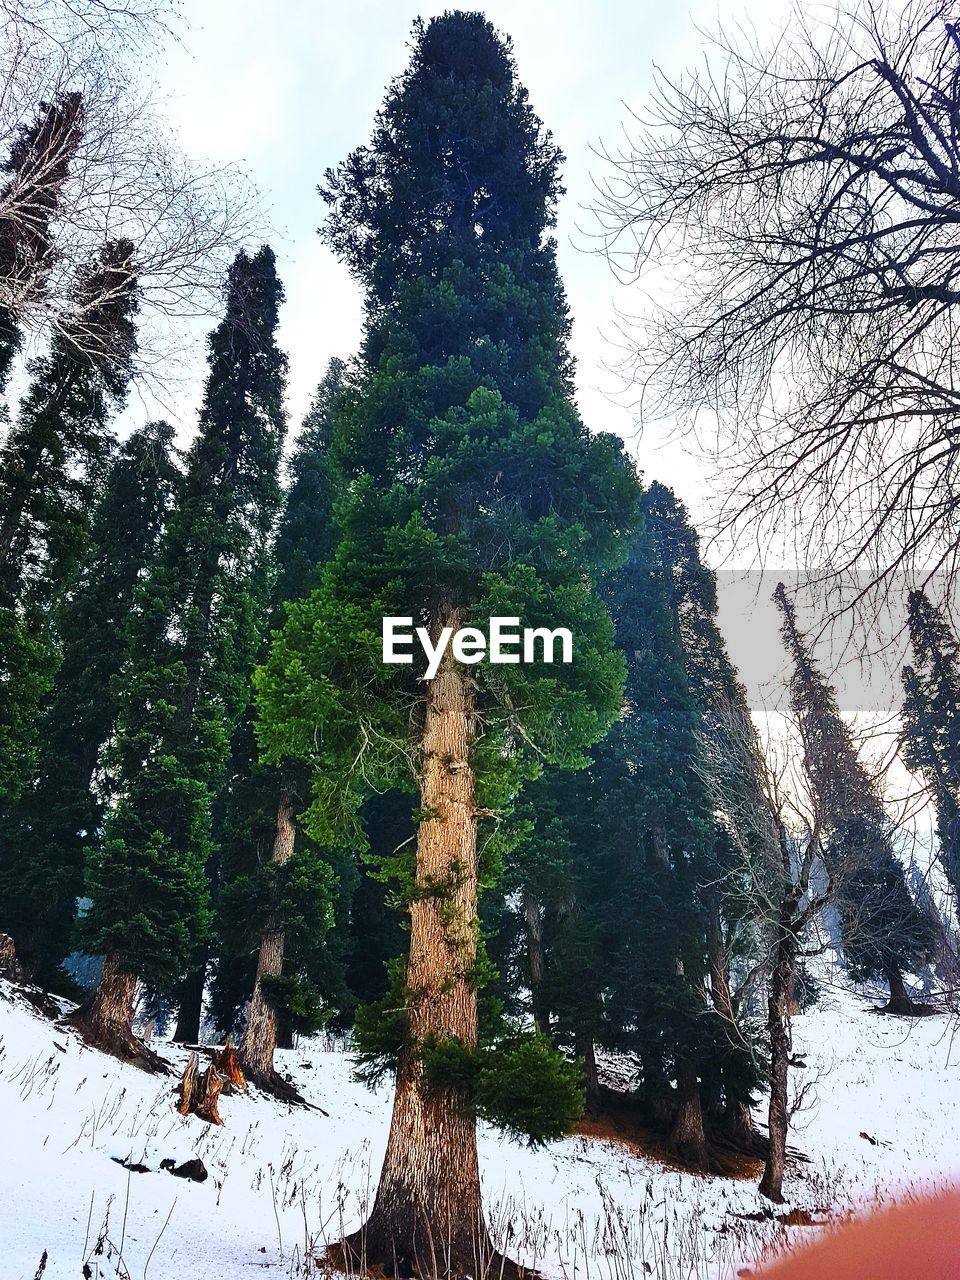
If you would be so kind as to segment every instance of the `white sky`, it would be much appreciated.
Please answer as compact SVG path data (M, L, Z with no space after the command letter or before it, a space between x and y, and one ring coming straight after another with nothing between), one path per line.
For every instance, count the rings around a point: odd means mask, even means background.
M411 21L452 6L399 0L356 0L349 4L295 0L265 6L261 0L190 0L182 48L172 46L154 72L187 152L196 158L243 165L264 196L287 297L280 336L291 362L289 403L294 431L330 355L349 356L356 347L361 321L359 297L346 272L315 235L325 209L315 189L325 170L366 140L389 79L405 67ZM568 156L559 226L560 265L571 303L581 411L591 429L617 431L636 446L639 426L618 390L618 379L606 368L615 358L615 301L627 309L638 300L616 285L604 260L590 250L592 175L605 167L590 150L600 141L616 145L628 105L643 106L655 61L676 71L697 59L700 40L689 10L647 0L553 0L492 1L483 10L514 42L520 77L529 89L534 107ZM646 432L637 454L644 473L669 483L700 519L702 472L677 444L662 453L663 436ZM190 434L203 366L198 349L186 392L173 407L184 435Z
M452 4L388 0L319 1L188 0L182 44L171 43L151 69L186 152L195 159L242 165L262 194L286 294L279 339L290 358L289 409L293 434L331 355L349 357L356 348L362 323L359 293L346 272L316 235L325 208L315 189L325 170L367 140L388 81L406 66L412 21L451 8ZM592 150L601 142L616 150L630 109L643 110L656 66L675 76L700 61L705 42L700 30L736 23L746 12L764 28L785 11L786 0L721 0L678 7L653 0L489 0L483 12L513 40L518 69L534 107L567 155L558 230L560 267L571 304L580 408L590 429L616 431L627 440L645 476L672 486L703 533L709 533L709 468L661 425L638 422L612 368L617 358L616 309L640 310L638 293L616 283L604 259L591 249L593 177L602 177L606 165ZM721 583L721 621L733 656L757 701L769 704L784 675L776 612L769 599L776 578L766 576L758 583ZM183 386L170 404L131 403L125 419L169 415L185 440L192 434L205 367L202 337L209 324L200 327ZM899 701L899 683L884 674L882 691L864 691L862 675L852 674L853 688L840 694L850 708Z

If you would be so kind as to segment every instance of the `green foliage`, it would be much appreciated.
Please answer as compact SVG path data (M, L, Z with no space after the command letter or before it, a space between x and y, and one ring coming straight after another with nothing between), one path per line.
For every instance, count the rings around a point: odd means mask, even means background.
M116 801L107 819L103 847L90 850L87 891L93 904L81 923L80 941L88 951L113 953L125 968L163 989L186 970L191 950L209 927L206 874L215 857L210 806L224 783L231 737L246 705L249 682L269 609L270 571L268 544L280 501L278 473L285 424L282 405L286 360L274 343L282 290L271 250L265 245L254 257L240 252L229 270L225 318L209 338L209 371L197 438L189 451L184 481L152 569L137 591L130 623L130 657L121 674L122 697L109 764L116 781Z
M270 865L276 828L276 812L282 786L288 790L297 809L302 808L307 787L302 766L287 760L280 767L260 763L253 733L253 707L249 701L232 742L229 781L222 801L223 817L217 832L221 861L217 929L220 955L212 1000L217 1021L225 1032L233 1028L253 985L255 943L265 928L285 925L284 978L298 992L310 991L342 1020L352 1010L353 998L345 983L351 896L358 877L352 858L345 849L313 844L302 829L296 830L296 855L279 874ZM288 467L290 482L271 554L275 572L271 596L271 617L280 623L285 601L300 597L327 558L333 537L330 510L335 484L327 445L345 372L341 361L333 361L320 385L299 434ZM291 891L300 895L296 902L288 896Z
M60 195L83 134L83 100L78 92L59 92L48 102L42 102L34 121L16 130L3 171L7 178L0 193L0 201L6 208L10 202L20 207L21 215L5 218L5 232L0 243L0 280L18 282L19 290L35 301L37 292L43 289L53 252L49 227L56 215ZM3 303L0 307L0 391L5 387L13 360L22 345L16 308Z
M313 791L303 822L318 844L363 850L370 839L363 812L373 796L418 790L424 701L423 666L383 664L381 628L384 616L405 616L435 632L444 625L486 627L491 616L517 616L523 626L569 627L574 639L572 663L493 665L485 660L466 669L482 730L471 752L478 808L506 818L523 783L550 766L581 767L620 709L625 669L597 577L621 559L640 493L619 439L588 433L574 405L568 314L550 234L559 185L559 152L533 112L518 80L509 46L480 14L451 13L416 25L410 67L389 89L369 144L327 175L323 190L331 207L324 233L364 289L367 307L363 345L338 401L328 448L341 485L333 510L336 545L307 597L291 605L257 677L258 735L267 762L304 761ZM567 1077L546 1046L508 1039L499 1058L495 1038L474 1060L472 1107L541 1141L562 1131L575 1110ZM410 1044L403 968L392 962L387 992L357 1011L355 1035L360 1076L376 1081L410 1054L438 1063L439 1045ZM461 869L432 882L416 872L414 844L398 839L372 852L399 905L425 895L444 901ZM507 822L489 840L480 832L480 879L493 884L511 842ZM492 985L482 949L471 977L478 990ZM487 1017L494 1035L502 1034L492 993ZM523 1074L534 1069L543 1077L541 1092Z
M540 916L542 980L533 994L533 1011L558 1043L574 1053L599 1043L636 1056L644 1094L651 1102L668 1093L681 1061L691 1062L715 1098L746 1100L757 1085L756 1030L743 1021L733 1033L706 997L710 950L706 921L711 917L731 952L745 946L742 893L704 784L704 738L714 730L717 701L736 692L736 681L715 622L715 583L700 561L696 537L671 492L654 483L642 499L643 522L625 567L607 574L601 589L614 619L628 674L622 716L596 749L589 769L573 773L550 770L525 789L517 814L521 835L509 856L507 886L519 896L525 963L515 980L529 984L532 941L526 911Z
M360 806L365 794L410 786L417 730L409 712L421 693L418 668L382 664L381 618L401 613L426 626L453 612L467 625L506 612L530 625L569 626L576 635L573 664L472 667L485 732L475 754L479 804L495 810L509 804L523 778L538 773L544 760L578 764L618 711L623 670L607 612L590 583L598 567L616 560L637 501L637 483L616 438L588 435L573 406L567 314L548 231L560 159L517 84L509 51L480 16L455 14L419 26L411 69L391 88L371 142L326 179L331 208L326 234L367 290L369 306L363 350L338 406L329 447L346 485L334 510L337 546L310 597L292 606L257 679L260 739L268 759L305 759L314 778L314 798L305 820L319 843L363 843ZM464 146L464 156L448 155L449 130Z
M38 981L55 982L57 966L67 953L75 901L83 889L83 843L93 843L100 828L105 778L93 787L100 752L115 727L119 702L117 679L128 652L127 621L138 582L152 561L179 478L172 456L173 428L156 422L132 434L116 456L91 523L90 544L76 587L62 610L63 654L40 730L41 749L36 780L14 811L10 855L3 872L4 923Z
M844 952L851 974L860 981L875 978L892 979L921 968L929 959L933 944L932 926L912 900L902 865L895 852L895 827L884 809L877 787L858 755L849 726L844 721L834 692L820 671L798 629L794 610L781 583L774 595L783 617L782 635L794 662L790 696L804 745L804 765L815 800L825 842L825 860L836 882Z
M517 1032L475 1050L455 1039L427 1042L422 1049L423 1068L429 1086L453 1090L463 1103L490 1124L536 1146L568 1135L584 1111L579 1064L566 1059L539 1033Z
M960 647L943 613L918 590L908 596L908 617L914 664L903 670L904 696L902 737L905 762L921 776L934 802L937 818L938 853L947 881L960 903Z
M316 988L297 975L280 975L261 978L261 986L266 1000L275 1010L281 1025L287 1025L294 1032L304 1035L314 1035L331 1019L332 1011L324 1005L322 998Z
M408 1017L404 959L395 956L387 965L388 980L387 989L377 1000L358 1006L354 1020L353 1040L357 1078L372 1088L396 1072L402 1048L407 1040Z
M551 1047L545 1037L535 1033L519 1033L500 1041L482 1053L476 1085L476 1102L478 1113L490 1123L515 1135L525 1137L533 1144L542 1144L569 1134L583 1112L583 1095L581 1081L581 1064L570 1061Z
M100 489L113 444L107 422L125 399L135 348L136 284L129 241L112 241L78 273L72 311L65 316L46 353L28 363L29 387L0 453L0 671L0 809L9 839L8 813L35 776L39 718L59 663L60 612L86 550L91 512Z

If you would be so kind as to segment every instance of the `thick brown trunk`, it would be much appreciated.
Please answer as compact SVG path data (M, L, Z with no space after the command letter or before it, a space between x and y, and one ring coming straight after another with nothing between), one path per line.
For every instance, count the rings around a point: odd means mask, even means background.
M483 1216L474 1118L456 1090L439 1082L430 1087L424 1076L421 1047L427 1038L453 1039L473 1048L477 1041L477 1005L474 981L477 935L477 894L475 784L471 756L475 732L473 684L448 658L428 687L422 740L421 809L416 858L416 892L410 905L410 939L407 969L407 1037L399 1061L391 1128L374 1206L367 1225L333 1251L333 1257L365 1269L382 1268L387 1274L424 1277L483 1276L489 1268L513 1270L494 1255ZM461 625L457 613L441 618L443 625Z
M769 1142L764 1170L759 1188L760 1193L775 1203L782 1203L788 1127L788 1081L790 1050L790 995L795 979L797 940L792 926L782 919L779 926L777 944L768 997L768 1031L770 1043L770 1092L768 1116Z
M123 1060L151 1071L166 1071L166 1064L135 1035L132 1030L137 978L123 967L116 955L108 954L105 958L100 980L91 997L67 1018L67 1022L78 1030L88 1043Z
M711 1167L711 1161L707 1149L698 1076L691 1064L682 1060L677 1066L677 1108L670 1137L670 1147L685 1166L707 1172Z
M266 1088L276 1089L280 1081L273 1062L277 1042L277 1012L264 994L263 980L281 976L284 952L284 933L277 920L272 918L262 933L254 988L247 1010L244 1032L239 1047L240 1062L247 1078ZM272 860L274 865L283 866L293 853L296 833L292 803L288 792L283 788L279 800Z
M526 892L523 897L523 914L526 936L533 1018L536 1028L545 1035L549 1035L549 1011L544 1002L543 983L543 927L541 906L532 893Z

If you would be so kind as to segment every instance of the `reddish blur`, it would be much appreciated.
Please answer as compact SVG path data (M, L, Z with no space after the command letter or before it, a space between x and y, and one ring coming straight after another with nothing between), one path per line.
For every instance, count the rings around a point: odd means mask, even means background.
M954 1191L937 1197L902 1205L888 1211L846 1225L762 1273L763 1280L960 1280L960 1191Z

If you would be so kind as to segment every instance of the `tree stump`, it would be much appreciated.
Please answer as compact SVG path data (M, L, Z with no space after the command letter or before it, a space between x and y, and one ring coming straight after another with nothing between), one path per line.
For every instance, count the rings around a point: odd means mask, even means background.
M179 1100L177 1106L178 1112L183 1115L189 1115L193 1110L194 1098L198 1076L199 1058L197 1052L193 1051L190 1055L179 1084Z
M24 977L22 968L17 958L13 939L9 935L0 933L0 976L19 982Z
M226 1081L236 1090L245 1091L248 1084L240 1066L238 1053L229 1036L222 1051L214 1056L214 1061L220 1073L224 1076Z
M180 1081L177 1111L184 1116L194 1114L207 1122L218 1125L223 1124L218 1109L219 1096L226 1087L227 1092L246 1089L246 1081L239 1065L236 1050L229 1038L222 1051L213 1053L209 1066L202 1074L199 1070L199 1053L192 1050Z

